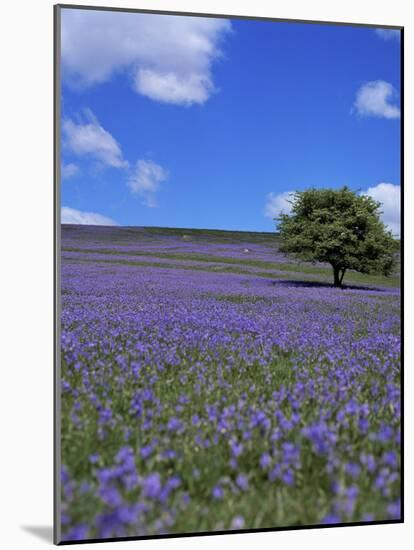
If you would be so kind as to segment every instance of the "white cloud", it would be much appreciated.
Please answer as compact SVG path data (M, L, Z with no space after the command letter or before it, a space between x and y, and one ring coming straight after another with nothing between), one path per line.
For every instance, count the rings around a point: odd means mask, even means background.
M145 205L149 207L157 207L156 194L160 188L161 183L167 180L168 176L168 172L163 168L161 166L150 160L141 159L136 162L136 166L130 175L127 183L132 192L141 196Z
M389 183L379 183L378 185L369 188L361 193L362 194L370 196L375 200L381 203L381 211L382 209L381 219L387 227L396 236L400 236L400 186Z
M70 119L64 119L62 126L62 131L66 144L72 152L80 156L87 155L92 157L106 165L118 168L124 168L128 166L128 162L124 160L121 149L118 143L111 134L102 127L97 119L88 109L85 113L86 121L77 123Z
M212 65L221 55L220 44L225 34L232 30L230 21L222 19L116 12L63 9L62 20L62 58L63 78L70 85L77 87L87 87L108 81L113 75L122 71L130 73L136 91L154 100L182 105L205 102L214 90L212 75Z
M97 213L90 212L86 212L63 206L61 209L61 223L64 224L96 225L111 226L119 225L115 221L110 218Z
M152 99L162 102L189 105L193 103L205 103L214 87L209 78L202 74L193 74L186 76L178 75L174 73L161 73L148 69L139 69L136 76L135 85L137 91L142 94Z
M62 179L69 179L75 176L79 173L79 168L76 164L72 163L67 163L69 164L62 164L61 169L61 175Z
M266 217L277 218L282 213L286 214L290 214L292 205L289 201L291 201L293 197L294 191L287 191L279 194L271 193L267 194L267 201L265 207L264 213Z
M400 118L400 110L398 105L391 103L397 98L397 93L394 87L390 83L380 80L369 82L360 87L357 92L354 107L357 113L362 116L370 116L391 119Z
M103 128L91 111L85 110L86 122L75 122L69 119L63 121L62 130L66 146L74 153L81 156L86 155L96 159L106 165L118 168L128 168L127 175L127 184L132 193L142 196L142 203L149 207L157 207L156 195L161 185L168 177L168 172L161 166L150 160L138 159L134 167L130 167L129 162L124 159L120 146L110 133ZM74 164L62 165L62 178L73 177L78 171L78 167Z
M401 32L400 30L392 29L375 29L375 33L381 38L386 41L390 41L394 40L399 42L400 40Z

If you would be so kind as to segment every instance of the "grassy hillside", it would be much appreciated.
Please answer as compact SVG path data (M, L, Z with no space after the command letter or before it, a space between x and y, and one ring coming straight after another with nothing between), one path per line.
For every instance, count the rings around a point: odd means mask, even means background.
M191 269L197 271L210 271L230 273L246 273L260 277L297 280L304 279L324 283L332 282L331 266L324 264L299 262L280 253L278 233L178 228L144 227L113 227L62 225L62 252L76 254L79 262L90 261L104 263L117 263L140 267L157 267L157 260L163 260L162 267L173 269ZM348 270L344 280L344 284L350 284L399 287L399 272L390 277L379 275L366 275Z

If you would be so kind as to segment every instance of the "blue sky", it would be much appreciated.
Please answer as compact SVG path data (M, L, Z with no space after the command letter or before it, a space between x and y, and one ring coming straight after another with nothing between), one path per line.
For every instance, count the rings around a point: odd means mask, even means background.
M399 31L378 31L372 28L243 20L222 20L62 9L62 222L82 223L209 228L273 231L276 213L289 210L289 192L310 187L339 187L345 185L382 201L384 222L398 235L400 168L400 53Z

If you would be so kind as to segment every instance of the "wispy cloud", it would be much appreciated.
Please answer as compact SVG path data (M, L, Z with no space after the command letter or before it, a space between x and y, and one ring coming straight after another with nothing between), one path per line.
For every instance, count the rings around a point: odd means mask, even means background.
M79 168L77 165L72 162L68 163L70 164L62 164L60 171L61 176L64 180L72 178L78 174L79 172Z
M214 88L212 82L206 75L202 74L179 75L172 72L168 73L163 73L150 69L139 69L135 79L135 87L137 91L143 95L155 100L162 102L189 105L193 103L204 103L208 98Z
M97 160L105 165L117 168L126 168L128 163L124 158L120 146L113 136L101 126L98 120L90 110L85 110L83 118L79 123L67 118L63 121L62 128L63 135L66 146L75 154L81 156L86 155Z
M377 185L369 188L361 193L362 194L370 196L375 200L381 203L381 211L382 209L381 219L387 227L397 238L400 234L400 187L401 186L389 183L380 183Z
M61 175L62 179L69 179L75 176L79 173L79 168L76 164L72 163L67 163L69 164L62 164L61 169Z
M124 157L120 146L114 137L100 125L99 121L89 109L85 109L81 118L80 122L69 119L63 121L62 129L65 145L71 152L79 156L88 156L107 166L125 169L126 183L131 192L142 197L142 204L149 207L157 207L156 195L162 183L168 179L168 171L158 164L150 160L139 159L132 167ZM73 163L62 166L62 178L73 177L80 169Z
M62 64L64 81L73 87L83 88L109 81L113 75L122 71L131 76L135 91L156 101L180 105L203 104L215 90L212 73L212 65L222 55L220 47L223 38L231 29L230 21L223 19L165 16L153 14L141 14L119 13L89 10L63 10L62 21Z
M294 192L292 191L288 191L277 194L272 192L268 194L264 210L264 216L271 218L277 218L282 213L286 214L290 214L291 210L291 202Z
M168 172L163 168L161 166L150 160L141 159L137 161L134 169L130 175L127 182L130 189L133 193L141 196L143 204L149 207L156 207L157 205L156 194L159 190L162 183L168 179Z
M114 226L118 225L115 221L108 217L102 215L98 213L81 211L69 207L63 206L61 209L61 223L64 224L96 225L110 226Z
M360 87L357 92L354 107L355 112L361 116L367 116L391 119L400 118L400 110L395 101L398 95L396 90L390 83L380 80L369 82Z
M377 36L386 41L396 41L400 42L401 32L400 30L392 29L375 29L375 34L376 32Z

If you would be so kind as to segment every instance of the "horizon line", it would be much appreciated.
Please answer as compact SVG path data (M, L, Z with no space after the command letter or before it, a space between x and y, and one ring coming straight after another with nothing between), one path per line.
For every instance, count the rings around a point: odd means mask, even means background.
M206 228L199 228L172 226L130 225L114 225L92 224L60 223L61 226L89 227L93 227L95 228L100 227L116 229L166 229L171 230L194 231L217 231L226 232L249 233L254 233L277 234L277 231L263 231L257 230L235 229Z

